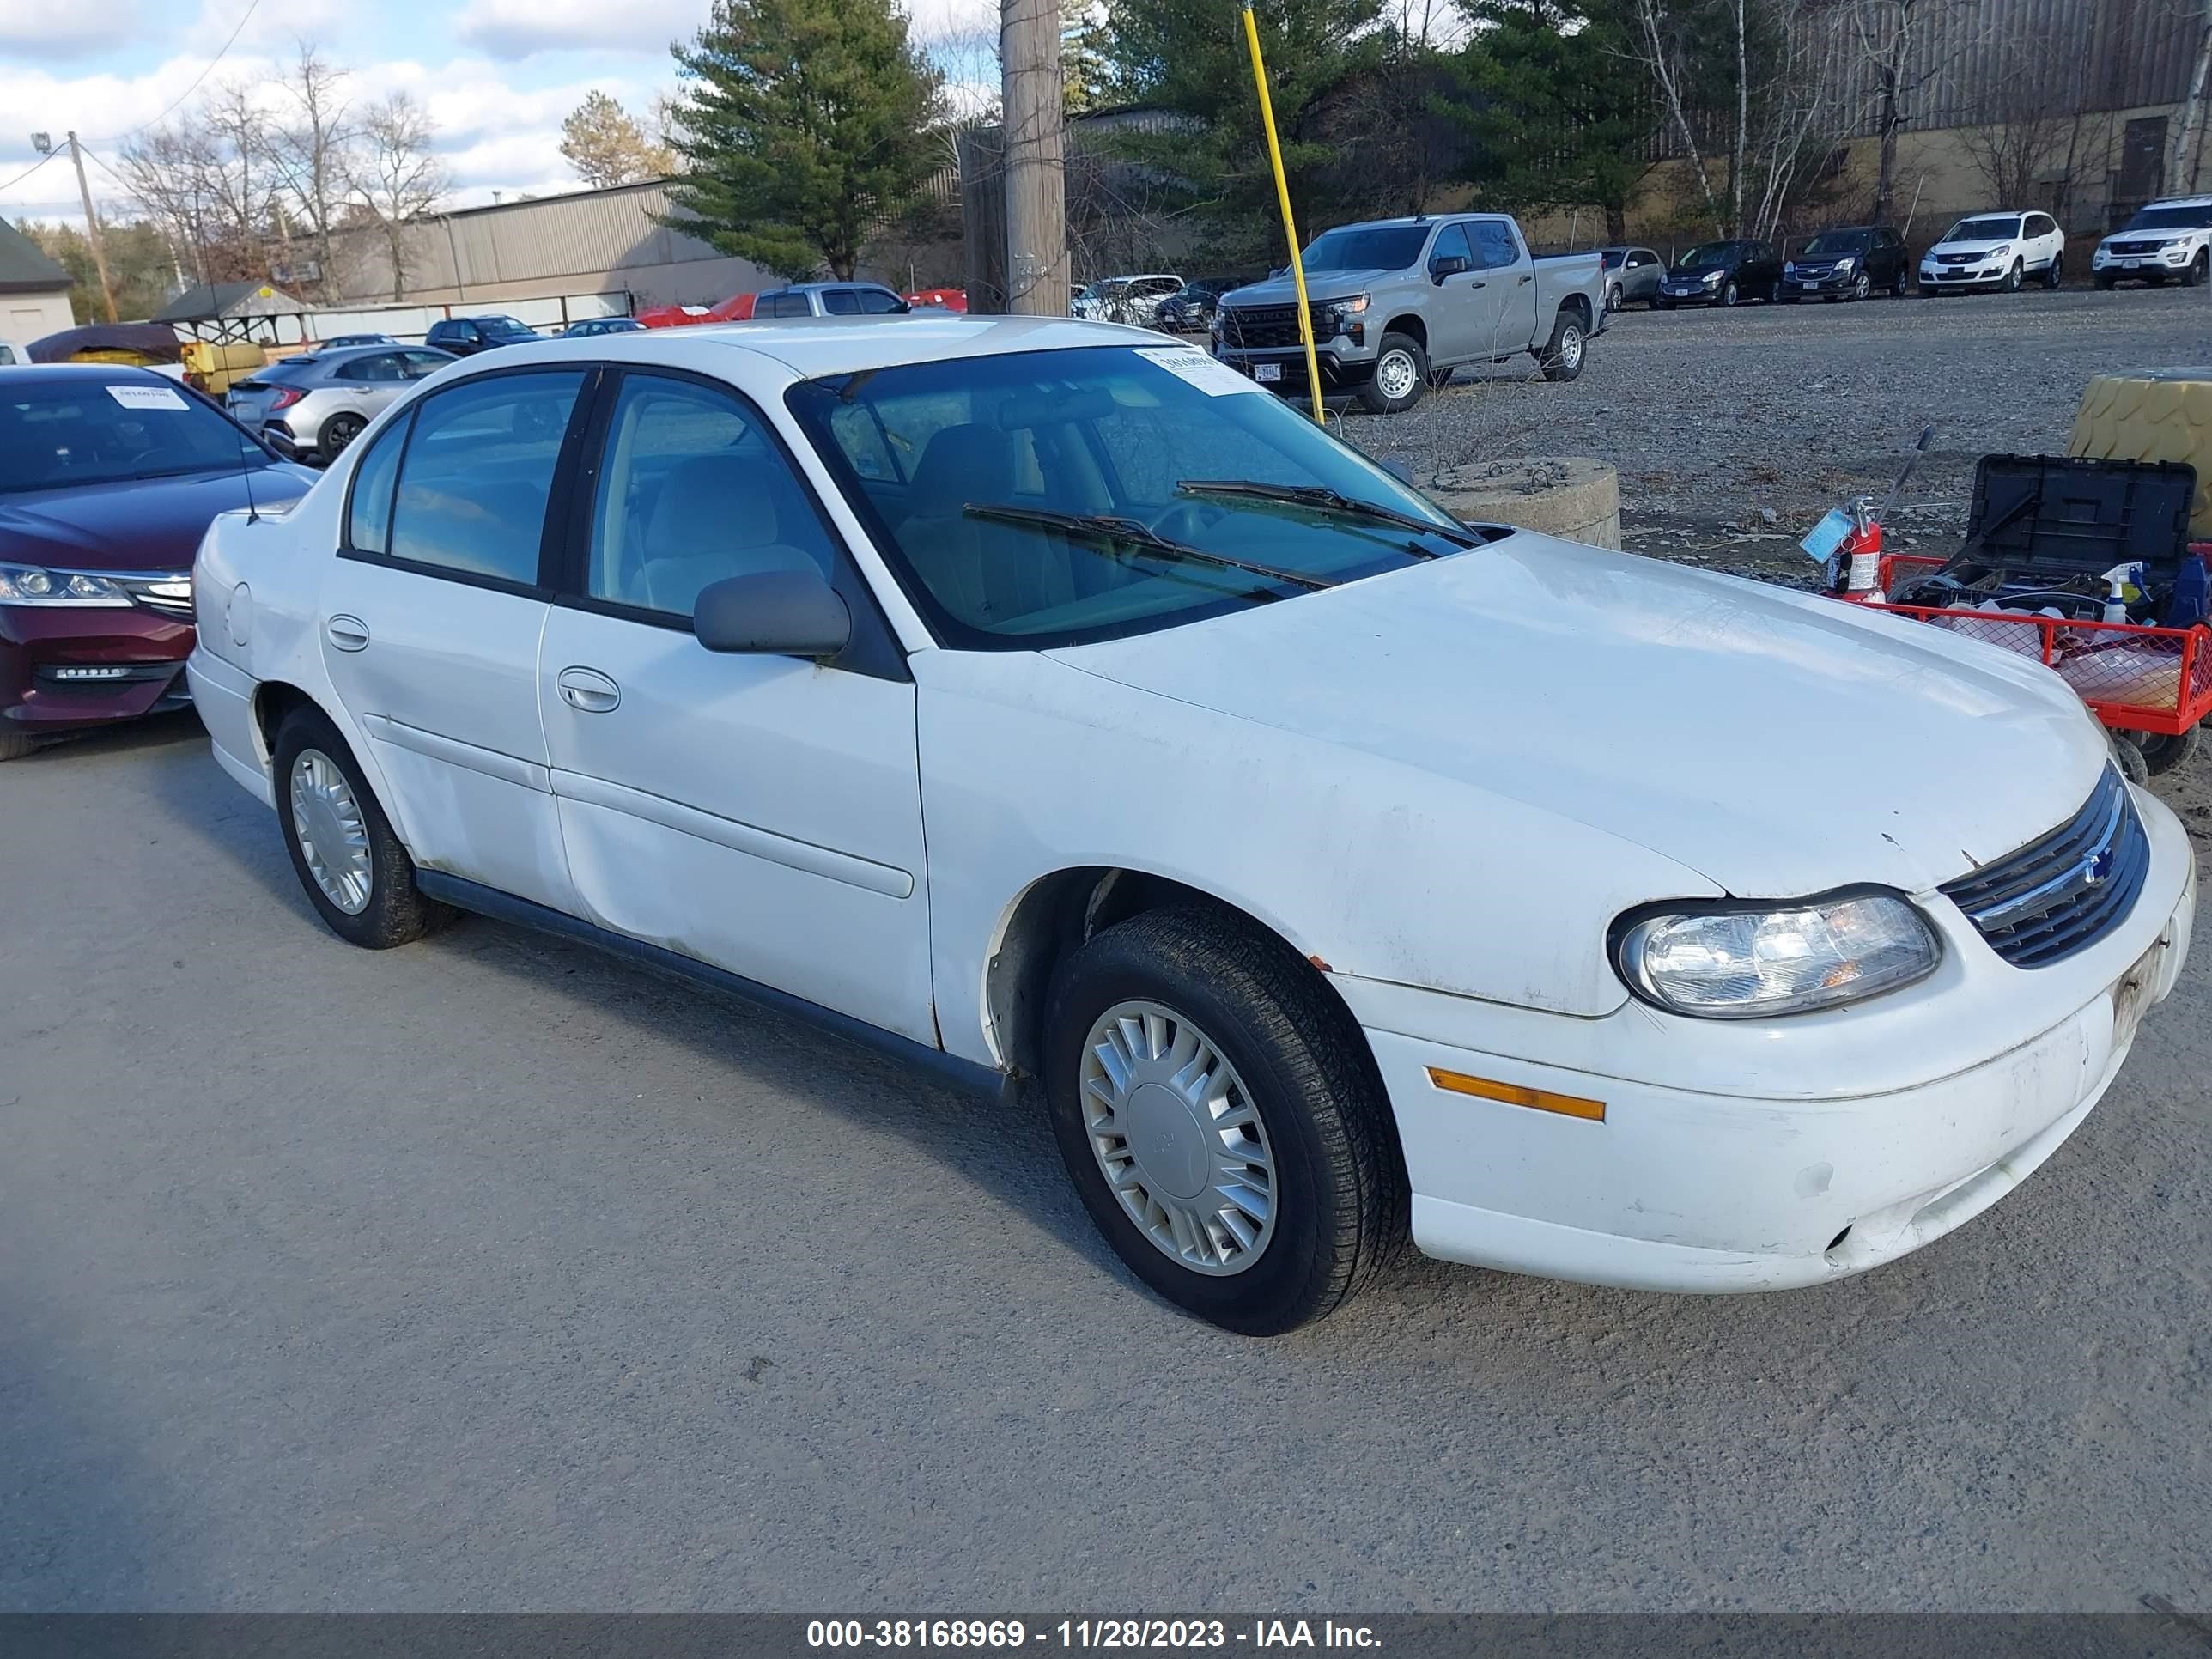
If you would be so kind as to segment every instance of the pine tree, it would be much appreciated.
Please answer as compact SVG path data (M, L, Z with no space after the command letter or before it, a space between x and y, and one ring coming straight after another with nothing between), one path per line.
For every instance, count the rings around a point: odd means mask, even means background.
M923 139L936 111L940 77L910 41L905 16L887 0L716 0L710 20L691 43L673 48L685 84L679 131L673 136L681 166L671 199L687 216L669 222L724 250L789 277L804 278L826 265L839 278L852 277L866 242L882 222L907 210L941 160L940 149Z

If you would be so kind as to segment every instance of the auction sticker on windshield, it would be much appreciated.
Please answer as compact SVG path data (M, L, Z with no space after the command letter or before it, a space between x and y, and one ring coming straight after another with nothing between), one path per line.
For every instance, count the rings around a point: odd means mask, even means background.
M1139 348L1136 356L1147 359L1212 397L1258 391L1257 386L1242 374L1193 348L1183 346Z
M124 386L110 385L106 389L111 397L121 406L131 409L160 409L185 410L187 406L182 396L171 388L161 386Z

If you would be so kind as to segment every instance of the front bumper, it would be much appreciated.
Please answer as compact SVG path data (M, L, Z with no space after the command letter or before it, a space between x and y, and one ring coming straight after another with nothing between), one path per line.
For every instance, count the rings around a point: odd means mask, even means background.
M1830 271L1814 274L1785 274L1780 286L1781 292L1789 296L1840 295L1851 292L1860 275L1854 270L1848 273Z
M1258 380L1263 366L1274 369L1275 378L1261 381L1273 389L1304 391L1307 386L1307 367L1302 345L1285 348L1218 348L1213 355L1228 366ZM1316 361L1325 391L1353 391L1367 384L1373 375L1376 354L1329 343L1316 343Z
M57 733L94 727L185 706L190 700L182 667L193 646L192 624L145 608L0 605L0 721L18 734ZM75 668L106 670L113 678L81 678L67 672Z
M1992 264L1954 266L1923 264L1918 270L1918 282L1923 288L1954 288L1966 289L1981 285L1996 285L2003 281L2009 267Z
M1724 282L1710 286L1700 284L1686 287L1662 283L1658 291L1658 298L1678 304L1711 302L1717 301L1727 285Z
M1668 1291L1736 1292L1799 1287L1862 1272L1909 1253L1960 1225L2022 1182L2084 1121L2119 1070L2143 1011L2171 993L2188 950L2196 896L2195 860L2186 834L2162 805L2138 798L2154 845L2154 869L2130 917L2091 950L2053 968L2021 971L2000 962L1956 912L1930 915L1945 934L1946 963L1922 985L1857 1006L1787 1021L1728 1023L1677 1019L1633 1002L1600 1020L1571 1020L1354 980L1338 982L1368 1035L1394 1109L1411 1179L1414 1242L1428 1255L1490 1267L1597 1284ZM1431 1068L1604 1104L1601 1121L1444 1091Z
M2154 253L2139 255L2117 255L2100 246L2093 256L2093 271L2121 277L2134 276L2147 278L2184 275L2196 255L2193 248L2185 246Z

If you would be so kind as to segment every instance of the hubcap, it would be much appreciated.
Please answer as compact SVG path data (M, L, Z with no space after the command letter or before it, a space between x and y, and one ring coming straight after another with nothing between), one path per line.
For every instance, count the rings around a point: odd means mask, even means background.
M1274 1225L1275 1172L1265 1124L1232 1065L1198 1026L1160 1004L1138 1000L1110 1007L1093 1025L1086 1042L1080 1078L1081 1105L1090 1145L1105 1179L1127 1215L1157 1249L1185 1268L1212 1276L1230 1276L1252 1267L1267 1248Z
M328 434L328 442L333 453L343 451L358 434L360 424L349 419L340 419L333 423Z
M1571 369L1579 366L1583 352L1583 337L1578 327L1570 325L1562 331L1559 343L1559 356L1563 365Z
M1378 384L1386 398L1395 401L1413 391L1416 378L1413 361L1410 354L1401 350L1395 350L1384 355L1378 363L1376 373Z
M301 750L290 773L289 801L295 836L310 873L325 898L346 915L360 915L371 897L373 878L366 823L359 804L342 771L326 755L313 748Z

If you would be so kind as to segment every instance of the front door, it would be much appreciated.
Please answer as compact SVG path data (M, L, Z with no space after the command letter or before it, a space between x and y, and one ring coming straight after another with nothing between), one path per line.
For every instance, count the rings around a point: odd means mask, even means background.
M537 665L549 609L540 568L564 447L587 371L545 369L476 376L434 394L378 434L355 475L343 547L325 582L321 617L323 659L343 703L363 732L392 799L387 803L416 862L560 909L574 908L552 797L537 693Z
M629 370L614 392L599 462L583 474L592 492L588 529L545 626L537 689L562 836L583 914L601 925L934 1045L913 683L900 657L832 662L708 653L690 631L699 589L726 577L779 568L819 568L846 592L860 634L869 600L812 496L757 410L726 386Z

